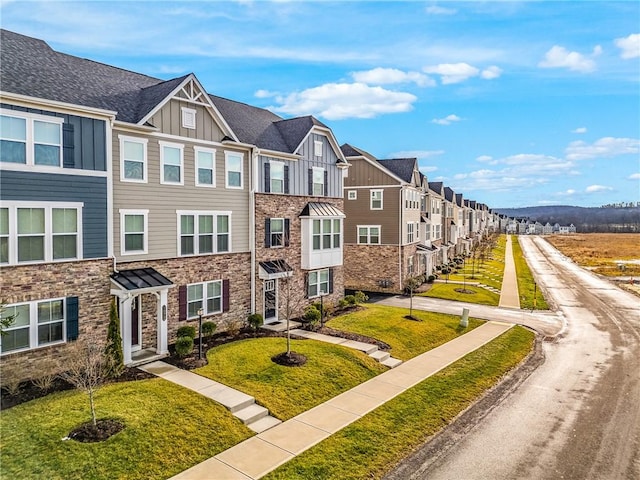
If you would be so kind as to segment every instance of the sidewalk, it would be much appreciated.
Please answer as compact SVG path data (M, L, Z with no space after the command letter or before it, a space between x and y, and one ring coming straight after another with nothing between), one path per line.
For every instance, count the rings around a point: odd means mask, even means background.
M505 264L499 303L499 307L520 309L518 286L512 247L512 235L506 235Z
M453 340L422 354L355 387L314 408L257 435L173 477L172 480L202 480L206 479L225 480L251 480L260 478L281 465L362 417L376 408L431 376L510 329L514 325L498 322L489 322Z

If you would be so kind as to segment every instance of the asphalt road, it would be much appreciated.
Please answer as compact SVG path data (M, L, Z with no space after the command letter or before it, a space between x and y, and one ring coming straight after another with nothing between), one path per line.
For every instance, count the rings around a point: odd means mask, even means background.
M521 238L523 250L538 283L554 306L563 325L557 336L542 341L539 365L521 371L507 382L511 386L499 388L460 418L454 425L423 446L398 465L386 478L391 479L467 480L478 479L621 479L640 480L640 302L637 297L577 266L538 236Z

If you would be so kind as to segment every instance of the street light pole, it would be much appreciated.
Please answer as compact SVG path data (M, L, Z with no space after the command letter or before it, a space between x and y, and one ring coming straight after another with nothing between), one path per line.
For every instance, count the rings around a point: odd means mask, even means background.
M198 313L199 321L199 340L198 359L201 360L202 358L202 322L203 308L199 308L197 312Z

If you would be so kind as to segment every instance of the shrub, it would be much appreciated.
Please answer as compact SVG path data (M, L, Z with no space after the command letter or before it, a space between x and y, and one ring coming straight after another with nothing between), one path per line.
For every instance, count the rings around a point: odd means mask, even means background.
M356 297L353 295L347 295L343 298L348 302L349 305L356 305Z
M346 299L343 298L338 301L338 307L342 309L348 307L349 303Z
M193 339L196 338L196 330L195 326L189 325L186 325L179 327L177 331L177 336L178 338L183 337L189 337Z
M364 292L360 291L356 291L354 295L357 304L365 303L369 298Z
M233 336L237 336L242 329L244 325L244 321L234 317L232 317L223 322L224 328L228 335Z
M17 395L22 389L23 385L22 381L26 374L26 369L22 363L15 363L7 366L3 366L2 371L2 386L9 395Z
M428 276L427 281L429 283L433 283L436 278L436 276L432 274Z
M445 275L450 273L450 272L449 268L443 268L441 271L441 273Z
M107 338L107 343L105 349L105 355L107 358L107 374L111 377L119 377L124 370L124 360L121 333L120 332L120 322L117 311L115 299L112 299L110 307L110 311Z
M51 372L56 370L58 366L56 361L52 359L48 359L42 364L41 371L38 376L32 379L32 383L39 389L44 392L47 392L51 387L57 375Z
M216 331L217 327L216 323L211 321L207 321L202 323L202 333L205 338L207 338L211 337L214 333Z
M263 324L263 317L262 315L258 313L254 313L254 314L249 315L247 319L247 323L252 327L254 331L257 331Z
M320 321L321 315L320 311L313 305L310 305L306 307L304 315L304 319L309 325L313 329L315 329Z
M194 338L187 336L182 336L177 339L175 344L175 348L176 352L180 357L184 357L188 355L193 351L194 343Z

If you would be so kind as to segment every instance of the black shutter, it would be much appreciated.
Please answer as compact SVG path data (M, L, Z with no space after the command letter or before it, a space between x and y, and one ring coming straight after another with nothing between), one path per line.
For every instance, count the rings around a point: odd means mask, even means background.
M230 280L227 279L223 280L223 296L222 300L223 308L223 312L225 312L229 311L230 305L230 294L229 281Z
M285 164L284 169L284 191L285 195L290 193L289 186L289 166Z
M284 219L284 246L289 246L290 244L290 220L288 219Z
M308 193L309 195L313 195L313 170L314 169L310 168L308 170Z
M63 141L63 166L67 168L71 168L75 167L74 150L74 125L69 123L63 123L62 127Z
M270 236L271 232L270 231L270 218L266 218L265 221L265 235L264 244L266 248L267 248L271 247Z
M179 320L181 321L187 319L187 286L180 286L178 290L179 304Z
M67 340L76 340L79 335L79 297L66 297L66 320Z
M304 283L304 298L309 298L309 273L307 272L304 277L305 282Z
M271 192L270 191L270 163L266 162L264 165L264 191L267 193Z
M333 293L334 275L334 268L330 268L329 271L329 292L327 293L331 294Z
M324 172L324 194L325 196L329 196L328 191L328 172L326 169Z

